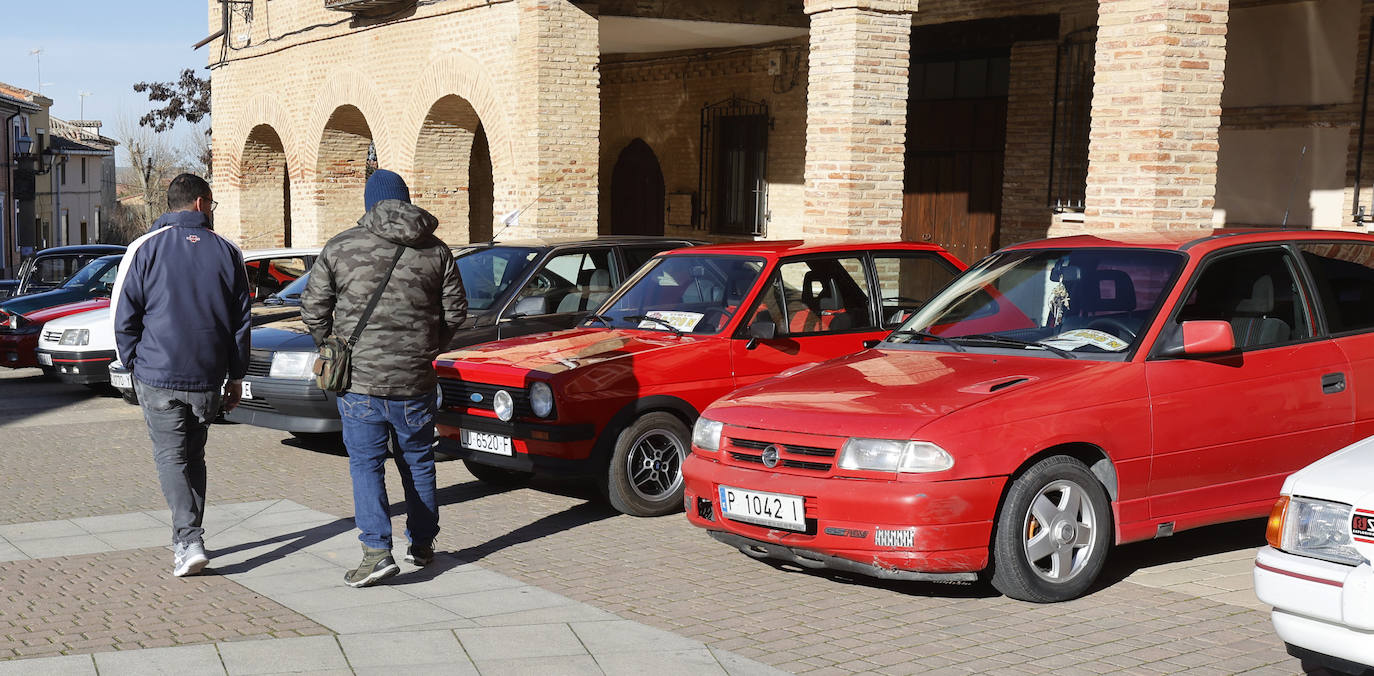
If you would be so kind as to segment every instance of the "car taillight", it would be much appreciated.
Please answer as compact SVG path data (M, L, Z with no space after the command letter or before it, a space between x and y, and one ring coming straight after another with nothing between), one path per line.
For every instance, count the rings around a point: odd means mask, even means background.
M1271 510L1266 527L1266 540L1269 545L1277 549L1281 548L1287 510L1290 500L1289 496L1281 496Z

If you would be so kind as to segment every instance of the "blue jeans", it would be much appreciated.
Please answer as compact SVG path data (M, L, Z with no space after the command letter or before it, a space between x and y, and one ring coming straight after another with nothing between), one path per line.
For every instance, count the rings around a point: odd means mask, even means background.
M407 510L406 537L414 544L429 546L439 531L436 497L436 478L432 446L435 436L434 418L436 403L434 394L415 399L388 399L349 392L338 396L344 442L347 448L354 495L355 523L361 532L359 538L366 547L391 550L392 546L390 512L385 483L385 464L389 445L395 445L394 456L406 498Z

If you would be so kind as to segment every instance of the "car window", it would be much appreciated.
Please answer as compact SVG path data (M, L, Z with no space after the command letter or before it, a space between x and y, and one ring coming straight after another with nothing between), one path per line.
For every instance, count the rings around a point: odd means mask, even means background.
M560 254L551 258L544 267L535 274L517 296L513 310L520 314L532 315L596 310L613 289L612 281L611 248L601 248Z
M1330 332L1339 333L1374 329L1374 245L1346 242L1342 243L1311 243L1299 245L1303 259L1312 274Z
M1306 304L1298 286L1293 259L1282 250L1271 249L1231 255L1208 263L1177 314L1176 321L1209 320L1225 321L1231 324L1237 348L1244 350L1271 346L1308 338L1313 335Z
M75 270L77 259L59 256L38 259L33 274L34 283L50 286L55 286L61 284L71 276Z
M277 293L304 274L307 268L305 259L301 257L285 257L249 262L261 264L257 267L256 277L253 267L249 271L250 279L258 291L254 298L263 299Z
M523 278L529 268L540 256L539 250L525 247L503 246L471 248L455 256L467 299L469 311L481 311L489 309L514 284Z
M943 257L927 253L880 253L873 256L875 274L881 300L881 315L884 327L898 325L921 307L953 278L959 271Z
M781 264L774 276L774 286L781 286L781 292L785 297L782 312L785 321L779 325L779 334L784 332L791 335L825 333L874 328L862 258L856 256L814 258Z
M681 247L681 243L674 242L657 245L640 245L623 247L622 252L626 262L626 276L632 274L657 253Z
M723 330L757 282L764 267L763 259L735 256L679 254L652 259L631 278L607 307L600 311L603 316L587 320L595 325L623 328L702 334L716 334Z

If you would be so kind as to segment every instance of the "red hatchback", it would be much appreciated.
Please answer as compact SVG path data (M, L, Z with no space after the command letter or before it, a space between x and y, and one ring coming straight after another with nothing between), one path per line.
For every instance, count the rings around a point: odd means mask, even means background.
M748 555L893 579L960 581L984 572L1009 597L1039 602L1072 599L1089 589L1112 545L1166 536L1181 529L1267 515L1287 474L1374 431L1374 235L1335 232L1251 231L1107 238L1083 236L1021 244L1002 250L971 268L875 348L734 392L702 412L684 471L689 520Z
M444 355L435 361L444 400L437 420L440 434L457 442L459 454L477 478L494 482L516 481L536 472L595 478L614 507L625 513L643 516L664 514L682 507L682 464L688 452L691 427L701 409L729 391L793 367L815 363L861 350L865 342L883 337L965 267L940 247L913 243L808 245L793 241L704 246L664 253L652 258L577 328L504 340Z

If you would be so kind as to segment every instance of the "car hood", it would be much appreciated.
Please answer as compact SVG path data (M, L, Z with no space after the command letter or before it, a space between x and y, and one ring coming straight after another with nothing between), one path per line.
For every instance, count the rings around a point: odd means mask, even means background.
M642 358L650 354L694 344L707 338L676 336L669 332L589 327L527 335L484 344L443 354L436 359L437 366L457 369L461 372L519 372L534 371L556 374L594 365L633 360L638 365L642 365Z
M24 317L32 322L41 323L48 322L59 318L95 310L103 310L107 316L110 303L110 298L97 298L43 308L29 313Z
M1370 437L1339 450L1309 465L1288 477L1282 489L1282 494L1301 496L1346 503L1374 518L1374 489L1367 478L1374 472L1374 437ZM1356 539L1354 543L1357 550L1369 560L1374 561L1374 539Z
M37 310L88 299L90 296L85 289L59 289L39 293L20 296L0 302L0 311L12 314L27 315Z
M725 396L710 406L702 415L733 425L766 429L783 429L822 435L896 439L912 439L918 430L955 412L997 400L999 405L986 407L980 414L980 424L1008 423L1008 416L1032 416L1034 408L1014 406L1007 398L1033 400L1046 394L1045 389L1072 387L1080 381L1098 377L1103 372L1124 367L1122 363L976 353L872 349L808 367L795 368Z
M317 348L307 328L298 315L266 323L251 330L251 347L255 350L313 351Z

